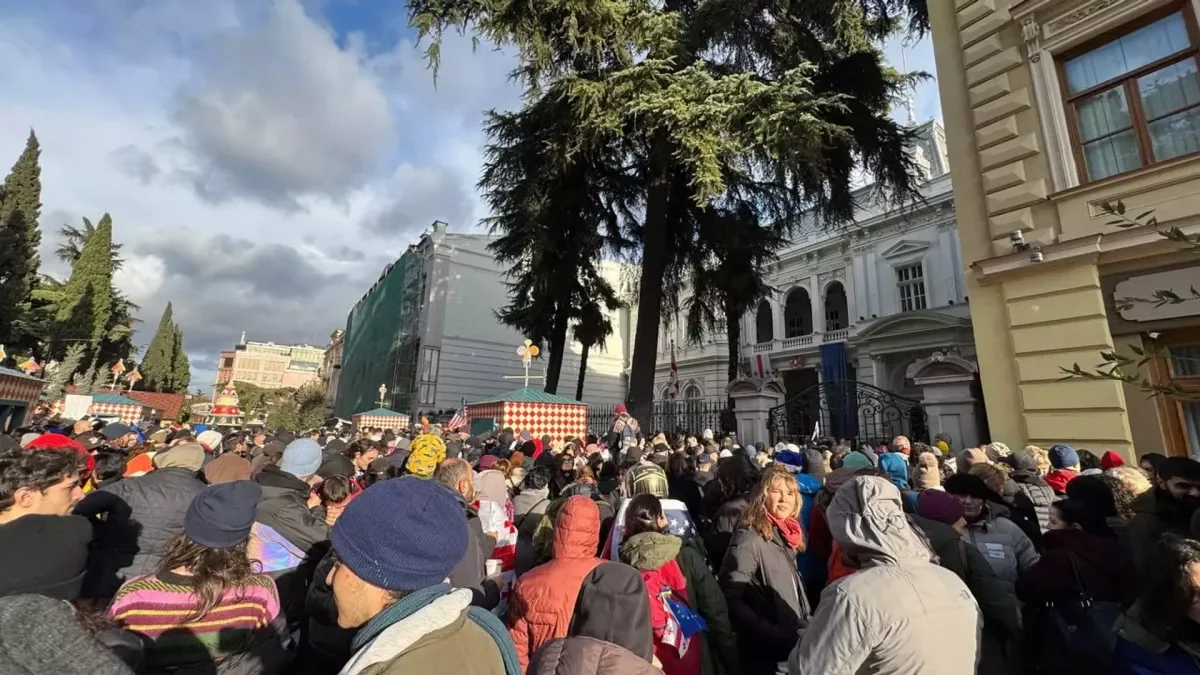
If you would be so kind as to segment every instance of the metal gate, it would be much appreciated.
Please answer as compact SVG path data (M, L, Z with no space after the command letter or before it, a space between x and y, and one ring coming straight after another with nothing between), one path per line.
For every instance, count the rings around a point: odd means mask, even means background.
M789 398L782 404L771 409L768 422L773 442L809 440L820 425L818 435L864 443L888 442L897 435L904 435L915 441L929 443L927 415L920 401L903 397L877 387L851 380L842 380L820 383Z

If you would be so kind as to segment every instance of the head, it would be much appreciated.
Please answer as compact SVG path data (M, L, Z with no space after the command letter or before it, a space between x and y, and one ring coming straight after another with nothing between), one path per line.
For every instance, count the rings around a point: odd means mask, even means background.
M83 465L81 456L74 448L53 448L25 451L14 448L0 451L0 523L6 523L26 515L69 515L73 507L82 497L80 478Z
M305 437L292 440L285 447L278 465L279 470L301 479L311 481L324 460L322 448L313 440Z
M967 524L963 503L955 497L941 490L927 489L919 494L917 504L917 512L920 516L952 526L960 533L965 530Z
M341 505L350 497L351 491L351 486L350 479L345 476L337 475L324 479L317 489L318 494L323 504L327 506L332 505Z
M114 423L105 426L102 432L110 447L121 449L130 447L137 442L137 436L133 429L127 425L118 423Z
M335 562L327 576L338 612L337 624L345 629L363 625L408 593L442 583L467 551L469 537L461 505L455 495L436 482L411 476L381 482L361 493L350 502L333 527L330 538Z
M723 502L731 499L749 494L758 483L760 476L760 468L745 455L739 452L738 454L723 458L718 461L714 477Z
M87 419L82 419L75 422L72 426L71 431L71 435L74 436L82 434L91 431L92 427L92 421Z
M658 497L648 494L634 496L627 508L624 523L624 535L626 539L632 536L646 532L656 532L661 533L667 530L668 522L663 511Z
M958 499L963 506L964 516L969 524L986 517L986 502L991 501L999 501L1000 497L988 488L984 480L977 475L959 473L951 476L945 481L944 490Z
M1184 457L1168 457L1159 462L1156 472L1156 485L1160 491L1161 496L1164 492L1177 502L1194 508L1200 504L1200 462Z
M976 464L970 468L969 473L982 479L989 490L999 495L1004 494L1004 487L1007 479L1007 475L997 464Z
M1143 620L1147 628L1162 639L1173 640L1191 624L1200 623L1200 542L1166 533L1159 541L1159 559L1162 564L1139 595L1138 602L1142 609Z
M695 473L695 468L693 460L685 454L677 452L671 454L668 460L667 467L668 476L671 478L685 478Z
M1072 447L1067 445L1059 444L1051 447L1048 453L1051 466L1055 470L1061 470L1080 471L1080 458L1078 452Z
M755 531L768 542L774 537L774 526L770 518L780 519L797 518L801 508L801 497L795 478L789 472L779 469L767 469L763 474L750 496L750 503L745 516L746 525Z
M1033 459L1038 473L1044 476L1051 470L1048 451L1036 445L1027 445L1025 450Z
M1167 457L1159 453L1144 453L1139 460L1139 466L1147 475L1153 484L1157 474L1157 468L1160 462Z
M891 451L908 455L911 450L911 444L909 439L906 436L900 435L895 437L894 437L890 445Z
M1122 482L1129 491L1136 497L1149 490L1152 486L1151 482L1146 473L1142 469L1132 466L1124 465L1109 469L1104 473Z
M526 473L521 484L523 490L539 490L546 489L550 483L551 477L550 470L546 467L536 467Z
M986 452L978 448L969 448L961 453L957 459L957 470L960 472L967 472L974 464L985 464L989 461L986 455Z
M940 486L941 482L941 472L938 457L932 452L925 452L917 455L917 464L912 477L913 487L923 490Z
M111 479L122 477L125 471L126 458L123 454L116 452L101 452L96 454L96 462L92 477L93 482L98 484Z
M1049 530L1080 530L1103 536L1114 536L1100 513L1084 500L1080 499L1073 499L1069 497L1052 503L1050 509Z
M366 440L361 440L353 443L347 448L345 454L353 463L357 471L365 471L369 466L372 461L378 457L380 453L378 444L372 441Z
M474 473L469 462L460 458L444 460L434 472L433 479L439 483L457 492L469 503L474 501L476 496L474 481Z

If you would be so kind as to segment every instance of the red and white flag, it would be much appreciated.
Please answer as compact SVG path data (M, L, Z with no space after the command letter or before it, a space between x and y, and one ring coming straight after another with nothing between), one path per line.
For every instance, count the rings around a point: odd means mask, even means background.
M671 353L669 389L669 396L673 399L678 398L680 386L678 374L678 368L675 356L675 345L672 339L671 346Z
M467 424L466 402L464 397L460 406L444 427L448 430L454 430L464 426Z

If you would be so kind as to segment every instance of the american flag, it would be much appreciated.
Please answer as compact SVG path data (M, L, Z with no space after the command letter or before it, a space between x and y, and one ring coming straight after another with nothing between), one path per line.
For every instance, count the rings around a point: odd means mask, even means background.
M467 421L466 405L465 396L461 402L460 406L450 420L446 423L445 428L449 430L453 430L466 425Z

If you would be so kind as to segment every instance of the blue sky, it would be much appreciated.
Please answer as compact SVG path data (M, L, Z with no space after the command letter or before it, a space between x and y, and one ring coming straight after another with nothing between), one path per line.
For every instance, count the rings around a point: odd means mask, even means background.
M17 157L30 127L37 131L43 150L43 267L60 275L65 267L52 259L57 227L110 212L127 261L116 282L142 307L140 339L148 339L166 302L172 301L193 365L193 384L208 387L214 376L217 351L233 344L244 330L250 339L323 343L382 269L437 218L457 229L472 229L485 212L474 190L481 161L483 110L518 106L520 90L507 79L513 56L453 35L444 43L442 69L436 86L404 17L400 0L8 0L0 4L0 79L0 157ZM926 82L916 92L917 121L939 116L935 82ZM926 41L908 50L909 69L933 71L932 53ZM885 46L888 58L899 65L899 40Z

